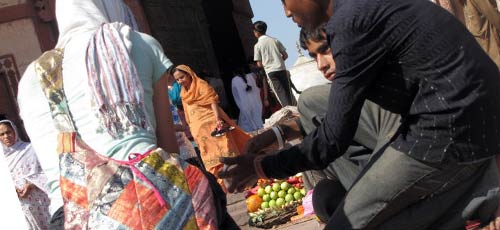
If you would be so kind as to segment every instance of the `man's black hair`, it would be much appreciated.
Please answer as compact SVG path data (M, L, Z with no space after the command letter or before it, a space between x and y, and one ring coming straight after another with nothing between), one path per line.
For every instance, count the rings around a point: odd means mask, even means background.
M267 28L267 24L265 22L261 21L257 21L253 23L254 30L260 33L261 34L266 34Z
M306 29L303 27L301 28L299 38L300 45L303 49L307 50L307 46L308 40L311 40L317 42L322 41L327 39L326 34L326 23L322 23L324 24L321 24L317 27L313 29Z

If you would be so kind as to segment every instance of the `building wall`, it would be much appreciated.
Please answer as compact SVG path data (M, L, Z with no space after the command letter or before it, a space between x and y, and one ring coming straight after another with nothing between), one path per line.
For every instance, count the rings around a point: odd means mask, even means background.
M167 1L161 0L144 0L142 3L147 20L151 29L151 33L162 45L167 56L172 60L175 65L181 64L185 64L189 65L198 71L205 68L213 70L217 69L217 63L214 52L208 29L208 24L201 4L201 0L171 0Z
M40 45L38 41L33 23L31 19L22 19L14 21L0 24L0 40L2 41L0 44L0 55L13 54L15 59L17 63L17 67L20 73L23 73L29 64L42 53Z
M252 18L254 17L249 1L233 0L233 15L236 26L238 30L242 45L244 49L246 58L253 57L253 51L254 53L253 47L257 40L256 39L253 34Z
M17 94L17 87L20 79L27 66L45 50L50 49L55 43L55 37L51 29L54 18L51 5L55 0L1 0L0 3L0 108L0 114L5 114L19 126L21 139L28 140L22 121L19 116L17 102L16 98Z

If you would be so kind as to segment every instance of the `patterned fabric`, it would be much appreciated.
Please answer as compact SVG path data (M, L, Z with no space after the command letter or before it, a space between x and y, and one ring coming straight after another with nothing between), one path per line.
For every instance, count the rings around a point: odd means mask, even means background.
M179 159L178 155L165 153L161 148L141 154L137 153L129 155L129 161L120 161L109 158L94 151L83 142L74 130L66 99L62 87L62 79L60 73L62 54L61 50L45 52L37 61L36 66L37 72L41 78L41 84L48 100L55 122L71 122L67 124L61 124L57 127L68 127L69 132L60 130L58 148L61 178L60 185L64 201L65 229L209 229L216 229L217 221L213 194L208 185L208 180L199 169ZM68 119L58 119L62 116Z
M60 146L61 187L65 204L65 228L74 229L79 227L94 229L98 228L113 229L197 229L197 224L194 213L194 208L191 202L192 197L188 183L184 174L197 169L160 149L144 154L134 154L135 158L125 162L116 161L102 156L89 148L73 133L61 133L59 142ZM167 156L164 161L163 156Z
M88 44L86 60L89 86L92 92L96 112L102 124L109 134L119 137L132 132L137 129L151 129L150 125L147 121L143 103L143 88L138 76L135 66L131 60L129 54L131 43L128 38L131 28L124 24L118 23L104 23L94 34Z

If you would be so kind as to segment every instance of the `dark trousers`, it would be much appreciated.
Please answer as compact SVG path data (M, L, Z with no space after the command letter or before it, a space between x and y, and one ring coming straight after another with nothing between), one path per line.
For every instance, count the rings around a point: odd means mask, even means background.
M267 74L269 79L269 84L272 90L273 91L282 107L289 106L294 106L297 104L294 96L291 90L291 83L290 79L287 74L286 70L282 70L284 71L279 71L271 72Z

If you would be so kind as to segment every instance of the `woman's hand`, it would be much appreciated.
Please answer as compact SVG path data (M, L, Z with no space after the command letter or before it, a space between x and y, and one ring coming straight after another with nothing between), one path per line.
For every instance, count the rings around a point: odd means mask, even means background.
M218 128L222 128L224 124L224 121L220 119L217 117L216 118L216 127Z
M240 156L234 157L224 157L220 158L220 162L226 165L227 169L222 171L218 173L219 178L224 179L227 187L228 191L232 193L245 191L244 190L253 186L257 183L258 177L255 171L254 164L254 160L257 155L255 154L245 154Z

